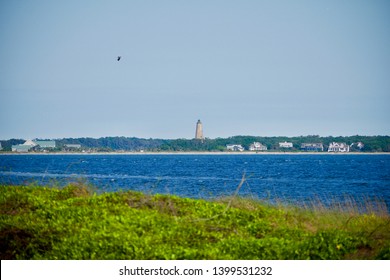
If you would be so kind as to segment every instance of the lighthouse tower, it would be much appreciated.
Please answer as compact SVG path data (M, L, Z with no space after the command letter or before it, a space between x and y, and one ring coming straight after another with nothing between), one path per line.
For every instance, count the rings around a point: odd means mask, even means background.
M204 140L202 139L204 139L203 132L202 124L200 120L198 120L196 124L195 140L196 139Z

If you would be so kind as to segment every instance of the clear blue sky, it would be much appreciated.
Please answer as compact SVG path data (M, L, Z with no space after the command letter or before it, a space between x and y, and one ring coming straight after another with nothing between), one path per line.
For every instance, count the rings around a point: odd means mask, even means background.
M390 135L390 1L367 0L303 1L254 0L226 1L203 0L191 1L95 1L8 0L0 2L0 139L124 136L150 138L194 138L196 120L201 119L206 137L212 138L239 135L267 136L332 135ZM122 56L121 61L115 61L118 55Z

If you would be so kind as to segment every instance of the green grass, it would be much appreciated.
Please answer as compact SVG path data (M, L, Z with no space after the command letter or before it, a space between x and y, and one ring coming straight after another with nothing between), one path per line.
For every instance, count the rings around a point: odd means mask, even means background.
M272 206L265 202L236 197L224 198L214 201L199 200L163 195L150 195L134 192L124 192L96 194L87 186L75 184L62 188L31 186L0 186L0 245L1 259L71 259L75 260L92 259L280 259L390 259L390 219L387 212L360 214L355 211L344 211L340 209L327 209L323 207L305 208L300 207Z

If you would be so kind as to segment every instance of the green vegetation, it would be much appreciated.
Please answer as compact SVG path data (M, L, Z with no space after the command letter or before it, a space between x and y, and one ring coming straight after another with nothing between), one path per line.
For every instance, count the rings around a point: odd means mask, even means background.
M378 213L358 214L354 209L346 211L324 209L320 207L308 209L282 206L272 206L264 202L236 197L230 198L221 198L215 201L198 200L162 195L150 195L134 192L124 192L96 194L88 186L72 184L61 189L33 186L14 187L10 186L0 186L0 249L1 259L204 259L390 259L390 219L386 209Z
M317 135L308 135L310 136L288 137L279 136L275 137L245 136L236 136L227 138L205 139L201 141L194 139L146 139L131 137L104 137L96 139L94 138L72 138L56 139L57 148L50 151L55 152L64 151L64 144L80 144L83 150L93 152L133 151L138 151L142 150L146 151L157 152L161 151L170 152L205 151L226 151L226 144L240 144L247 150L252 142L259 142L268 147L268 151L279 151L284 150L279 148L279 142L293 142L293 148L287 151L300 151L301 143L323 143L326 152L330 142L344 142L349 145L360 142L364 143L364 148L358 149L356 145L351 145L351 151L368 152L390 152L390 136L357 136L337 137L330 136L326 137L321 137ZM4 152L11 151L11 146L14 145L24 143L25 140L17 139L0 141Z
M231 144L241 144L247 151L253 142L259 142L266 146L267 146L268 151L290 151L292 152L301 150L301 144L306 143L323 143L324 151L327 151L330 142L344 142L349 145L360 142L364 143L364 148L360 150L355 146L357 145L351 147L351 151L368 152L390 152L390 136L358 136L360 135L343 137L342 136L336 137L331 136L325 137L321 137L317 135L308 135L310 136L286 137L281 136L275 137L245 136L237 136L226 138L206 139L203 141L196 140L176 139L167 141L159 148L164 151L222 151L226 150L226 145ZM289 149L281 149L278 144L285 141L293 143L293 148Z

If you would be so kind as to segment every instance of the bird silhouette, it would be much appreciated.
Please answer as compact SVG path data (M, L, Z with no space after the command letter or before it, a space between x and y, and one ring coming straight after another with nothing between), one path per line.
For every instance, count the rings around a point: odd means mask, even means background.
M117 59L117 61L120 61L121 57L122 56L118 56Z

